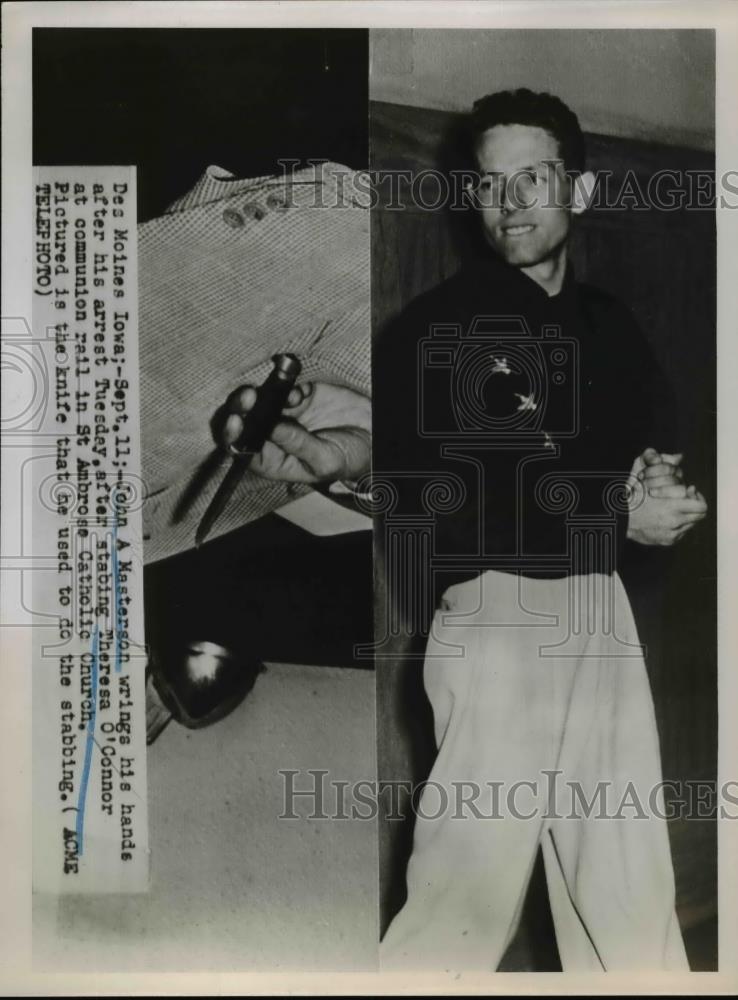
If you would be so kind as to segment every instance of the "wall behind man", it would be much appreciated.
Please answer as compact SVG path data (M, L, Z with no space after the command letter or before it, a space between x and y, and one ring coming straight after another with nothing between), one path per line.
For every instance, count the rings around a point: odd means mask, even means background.
M521 87L553 92L576 110L585 131L714 150L714 31L708 30L434 30L371 31L371 100L450 111L466 111L476 98L492 90Z

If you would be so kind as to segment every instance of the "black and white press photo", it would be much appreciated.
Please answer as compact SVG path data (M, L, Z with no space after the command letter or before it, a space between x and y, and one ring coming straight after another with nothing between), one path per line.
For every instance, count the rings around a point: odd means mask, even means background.
M294 0L128 3L8 3L3 6L3 281L0 448L0 661L3 665L4 891L0 980L9 993L268 995L722 994L735 992L738 913L738 675L735 420L738 206L738 15L729 0L576 0Z

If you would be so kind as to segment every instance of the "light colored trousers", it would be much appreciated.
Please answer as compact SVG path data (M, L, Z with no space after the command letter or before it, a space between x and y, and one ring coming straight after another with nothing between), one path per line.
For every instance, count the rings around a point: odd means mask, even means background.
M495 970L515 932L538 847L542 849L557 942L564 970L685 970L688 966L674 906L674 878L662 797L660 755L652 697L630 605L619 576L597 575L541 580L493 571L447 590L427 646L423 680L434 712L438 756L419 802L412 855L407 870L408 900L388 929L380 951L382 967Z

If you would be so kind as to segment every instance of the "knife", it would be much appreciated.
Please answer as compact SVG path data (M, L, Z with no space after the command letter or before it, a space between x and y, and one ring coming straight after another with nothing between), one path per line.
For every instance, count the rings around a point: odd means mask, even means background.
M294 354L276 354L272 359L274 367L265 381L258 389L255 404L243 417L244 426L237 440L228 446L228 452L232 457L231 465L212 499L199 524L195 536L195 544L198 548L207 537L216 521L223 511L255 455L259 453L279 420L290 393L301 371L301 363Z

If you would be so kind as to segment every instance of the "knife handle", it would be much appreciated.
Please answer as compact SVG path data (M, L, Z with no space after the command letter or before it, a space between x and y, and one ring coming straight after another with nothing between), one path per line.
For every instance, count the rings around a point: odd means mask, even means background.
M229 453L235 458L250 456L260 451L280 419L282 411L301 371L301 363L294 354L277 354L272 359L274 367L262 385L257 388L255 405L243 417L244 426L236 441L227 446Z

